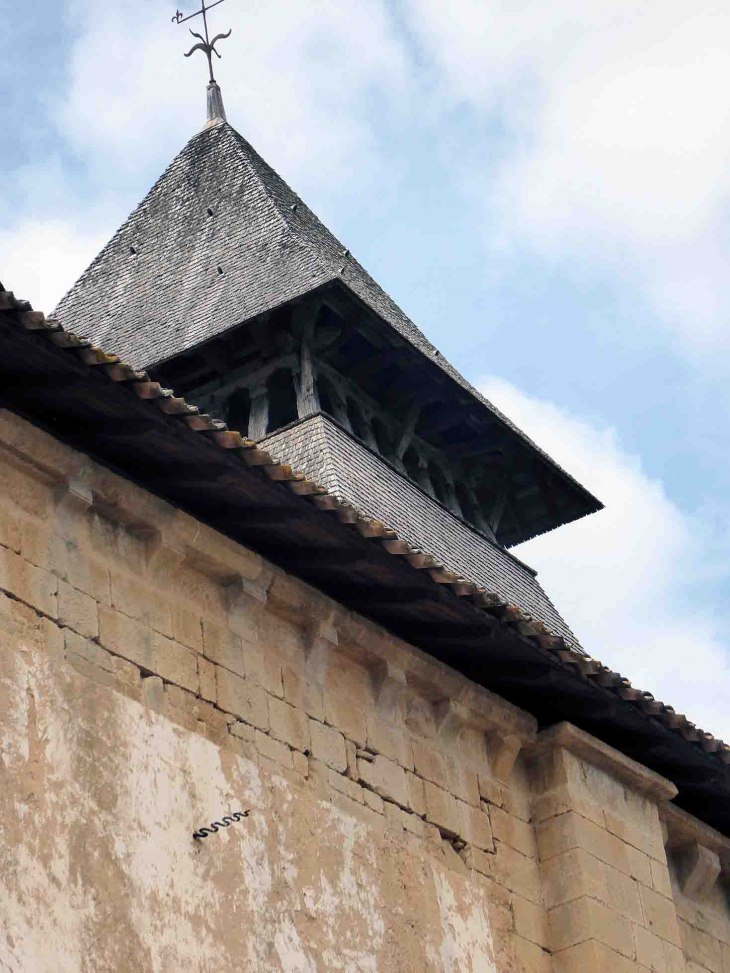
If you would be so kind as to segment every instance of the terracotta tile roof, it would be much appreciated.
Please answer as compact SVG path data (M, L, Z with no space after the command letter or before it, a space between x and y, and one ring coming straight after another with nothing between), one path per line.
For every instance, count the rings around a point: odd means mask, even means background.
M529 640L538 651L581 679L603 688L625 703L636 708L691 745L717 761L718 769L730 763L730 746L695 725L669 705L655 699L651 693L632 686L631 681L575 647L520 605L511 603L501 595L452 571L437 557L411 543L383 521L370 517L303 473L295 472L288 463L275 460L267 450L190 405L172 391L150 381L147 374L104 350L88 339L64 330L60 323L33 309L27 301L20 301L0 286L0 328L30 332L56 349L57 355L71 355L104 374L110 383L126 388L129 394L146 401L174 422L182 422L191 430L213 440L220 449L238 454L243 468L259 467L269 479L280 482L293 493L306 497L324 516L335 517L347 530L352 530L410 566L411 570L428 575L435 587L448 586L459 599L465 599L508 629Z

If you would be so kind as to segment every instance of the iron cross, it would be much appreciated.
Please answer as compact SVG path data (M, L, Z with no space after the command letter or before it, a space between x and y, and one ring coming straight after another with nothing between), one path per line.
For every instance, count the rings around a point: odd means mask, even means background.
M191 30L192 37L198 38L199 42L193 46L189 52L183 56L190 57L194 51L201 50L206 54L209 66L210 84L215 83L212 65L212 54L214 53L220 58L221 56L215 47L216 41L230 37L232 31L216 35L211 41L209 37L206 12L224 1L220 0L206 6L205 0L201 0L201 9L186 17L177 9L172 21L179 24L202 14L204 26L205 37Z

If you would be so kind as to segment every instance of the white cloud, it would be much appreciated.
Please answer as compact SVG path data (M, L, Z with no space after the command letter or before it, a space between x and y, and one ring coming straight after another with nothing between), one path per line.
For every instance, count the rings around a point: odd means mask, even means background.
M446 5L437 0L409 0L409 20L443 75L440 94L444 108L466 103L484 120L496 117L509 133L495 172L485 173L478 193L498 208L501 225L491 244L533 248L545 259L638 286L649 296L667 328L707 365L707 352L730 347L730 287L727 282L727 218L730 199L730 125L730 9L711 0L601 0L557 0L553 3L459 0Z
M48 123L58 134L55 154L6 174L24 219L6 225L0 233L3 282L45 310L50 311L173 157L205 123L207 63L199 51L186 61L183 55L195 42L187 28L201 30L200 17L183 26L171 23L170 11L159 2L129 4L66 0L66 21L75 38L68 55L68 83L47 101ZM372 112L372 100L386 90L401 93L391 104L394 115L406 111L410 71L402 48L395 39L385 0L347 7L330 0L293 5L287 0L275 0L255 7L231 3L211 14L211 35L233 28L233 36L217 45L223 57L214 64L230 120L305 196L310 187L326 188L332 208L341 189L348 194L353 172L363 194L379 180L382 162Z
M730 741L727 700L730 689L730 667L723 645L726 635L703 598L704 583L717 580L712 541L704 523L683 513L667 496L661 483L648 477L638 458L625 451L616 432L591 419L573 416L498 379L490 378L481 383L481 390L518 425L605 504L605 510L519 546L514 552L538 570L538 578L589 654L622 673L638 688L648 690L707 730Z
M359 167L378 164L373 142L373 130L364 100L369 90L392 84L401 91L407 84L408 71L402 48L395 42L385 0L345 6L333 0L315 0L306 4L274 0L264 4L228 4L210 14L210 36L232 29L233 36L216 44L223 59L214 59L214 71L221 86L229 118L240 131L290 174L342 177L342 169L357 158ZM187 31L202 32L201 17L182 25L171 24L167 9L159 4L99 4L90 0L75 0L71 7L74 23L83 25L83 33L72 52L69 89L55 108L60 128L78 149L91 154L99 164L127 174L157 155L169 161L171 145L181 149L181 133L192 136L205 123L205 89L208 71L204 54L196 51L188 61L182 56L197 42Z
M106 241L99 233L76 230L71 224L61 220L46 220L36 219L16 224L11 230L0 230L0 252L2 256L2 283L20 298L29 300L34 308L49 314L71 284L83 272L93 256Z

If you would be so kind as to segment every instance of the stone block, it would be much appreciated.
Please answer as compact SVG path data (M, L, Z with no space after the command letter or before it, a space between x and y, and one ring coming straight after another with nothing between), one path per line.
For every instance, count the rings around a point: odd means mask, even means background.
M650 858L651 876L651 886L658 892L667 898L672 899L673 895L669 871L667 866Z
M518 895L513 895L511 905L514 921L514 927L517 933L524 938L546 949L550 946L548 921L547 914L543 906L525 899Z
M305 714L282 700L272 697L269 701L269 723L271 736L300 751L308 750L310 737L309 728L309 721Z
M359 776L357 768L357 748L353 740L345 739L345 743L347 762L346 775L351 779L358 780Z
M141 684L141 702L150 709L162 715L165 715L166 705L166 695L164 691L164 685L161 678L157 676L149 676L142 679Z
M455 759L447 762L447 789L458 799L474 806L480 806L480 795L477 776L476 772L463 765L462 761Z
M386 800L397 804L404 808L408 807L408 789L405 772L400 766L382 755L378 755L372 762L360 759L358 763L359 779L365 786Z
M361 709L355 705L351 699L342 696L337 692L327 691L325 695L325 709L326 719L329 724L335 726L359 748L365 747L367 733L365 716Z
M625 849L627 857L628 869L627 874L641 883L650 887L653 885L651 870L652 863L659 864L642 852L630 845L626 845Z
M573 811L566 813L542 823L536 829L537 839L541 861L545 861L554 856L576 847L583 848L601 861L610 864L628 874L629 869L627 852L624 844L619 838Z
M505 782L509 780L516 761L522 747L522 741L519 736L511 735L491 734L490 739L490 764L492 775L499 780Z
M295 749L292 753L292 757L294 770L301 774L305 778L309 776L309 758Z
M666 864L666 857L660 823L655 810L653 816L646 813L645 802L638 803L632 820L628 820L604 809L604 819L607 830L625 842L634 846L662 864Z
M60 624L70 628L82 635L88 636L93 638L98 636L98 618L96 601L86 594L74 588L64 581L58 581L58 619Z
M553 951L558 952L584 941L594 939L605 944L614 950L629 958L634 958L635 952L632 925L621 916L601 903L586 896L581 896L550 910L549 915L549 922L551 945Z
M503 804L503 796L501 786L491 778L483 774L478 774L477 778L480 796L481 800L487 803L501 808Z
M392 718L397 718L406 689L406 676L403 670L387 660L382 659L371 668L371 676L376 703L381 712Z
M703 899L709 894L721 872L721 865L718 854L696 841L682 851L682 890L685 896L694 899Z
M172 640L158 635L156 639L158 646L158 667L157 671L162 678L177 685L185 688L196 694L199 690L197 658L196 654L186 647Z
M680 919L678 923L680 931L681 944L686 960L694 962L713 973L723 973L722 950L721 945L716 938L704 931Z
M382 798L373 792L363 788L362 793L364 802L369 808L379 814L384 814L384 802Z
M215 702L217 698L216 679L216 672L217 668L215 664L206 659L201 656L197 656L199 688L199 692L202 699L211 702Z
M636 925L634 929L634 936L636 948L636 961L649 969L658 973L664 973L666 962L664 948L665 942L642 926Z
M486 812L458 800L458 809L463 823L461 835L468 843L489 852L494 851L494 846L489 818Z
M448 789L448 779L445 760L442 754L434 748L434 744L419 740L412 740L412 747L415 772L422 778L431 782L444 789Z
M302 695L303 697L303 709L310 717L320 722L324 722L325 718L325 714L324 695L321 686L308 680L304 682Z
M171 606L171 613L173 637L176 641L199 653L203 653L202 621L199 614L173 602Z
M24 551L26 542L32 547L34 557L39 558L36 562L42 567L46 566L51 573L92 597L97 603L109 605L111 596L109 568L101 560L90 557L72 541L54 535L48 536L44 534L32 538L24 532Z
M272 652L265 647L257 644L244 643L243 648L244 665L246 672L246 678L260 686L269 693L280 698L284 696L281 660Z
M331 787L355 801L359 803L364 803L363 788L356 782L330 768L326 776Z
M573 794L568 786L561 786L548 793L537 796L532 803L532 820L535 825L552 818L572 811L591 821L600 827L605 827L605 820L603 810L599 803L590 800L580 795Z
M646 968L637 965L633 960L622 955L603 943L593 940L588 940L553 954L553 973L646 973Z
M173 637L171 609L159 592L153 591L150 587L117 572L111 572L111 604L118 611L145 624L155 631L169 638Z
M32 564L9 549L0 547L0 588L37 610L53 618L57 617L57 595L58 579L48 572Z
M658 893L643 886L639 886L639 890L645 918L645 924L648 929L661 938L677 946L681 946L674 903Z
M663 942L664 955L665 961L665 973L685 973L686 969L684 954L680 948L667 942ZM725 964L723 968L723 973L727 973L730 969L730 955L725 958Z
M240 636L223 627L215 625L206 619L202 622L203 640L203 654L210 660L220 666L242 677L246 677L246 672L242 642Z
M532 826L511 815L496 806L490 806L488 810L493 836L498 840L507 844L527 857L537 857L537 844L534 830Z
M150 673L156 673L159 661L159 636L144 624L105 605L99 605L98 611L99 627L99 640L103 646L116 654L128 659Z
M521 965L517 968L530 973L553 973L551 955L534 942L516 935L513 942L516 959Z
M599 897L611 908L633 922L643 924L643 914L639 894L640 885L629 876L608 865L603 864L603 892Z
M545 905L549 910L582 894L595 895L602 887L601 863L580 849L573 849L561 855L555 856L541 864L545 893Z
M283 743L274 739L257 729L255 732L255 747L262 756L287 769L293 769L292 751Z
M217 698L218 706L226 712L232 714L262 730L268 730L269 725L268 710L268 698L266 693L259 687L247 682L239 676L232 672L219 670L217 674Z
M293 665L284 663L282 667L282 678L284 694L284 698L293 706L301 710L305 710L303 693L304 683L301 669Z
M14 651L46 651L46 635L42 624L44 620L37 614L35 610L23 603L11 598L0 592L0 645L6 652L9 658Z
M369 750L382 755L399 764L408 770L413 770L413 758L411 742L401 726L388 723L369 713L367 719L367 745Z
M229 732L231 735L248 743L254 743L256 734L255 728L249 724L237 721L229 725Z
M492 856L485 854L485 852L468 844L460 853L461 856L467 867L476 871L485 876L491 876L491 868Z
M112 679L127 687L137 689L140 683L140 673L138 668L133 664L110 653L95 643L68 629L63 634L65 646L65 654L68 662L84 675L89 675L87 666L93 666L109 674ZM113 686L113 682L109 681L105 684ZM79 665L80 661L87 665Z
M422 817L426 814L426 806L424 782L417 776L411 772L406 772L409 800L409 807L418 815Z
M424 781L424 791L426 803L426 820L430 823L436 825L443 834L450 837L455 837L461 835L464 828L464 823L461 813L461 809L464 805L459 803L451 794L429 781Z
M505 844L495 845L495 854L490 856L491 864L491 876L500 885L536 904L542 904L542 884L538 864L535 859L527 858ZM576 896L574 888L570 897Z
M389 802L384 802L384 815L389 827L402 835L404 826L403 819L407 816L403 810L397 805Z
M309 727L312 756L339 773L344 773L347 768L347 755L343 736L338 731L315 720L309 719Z

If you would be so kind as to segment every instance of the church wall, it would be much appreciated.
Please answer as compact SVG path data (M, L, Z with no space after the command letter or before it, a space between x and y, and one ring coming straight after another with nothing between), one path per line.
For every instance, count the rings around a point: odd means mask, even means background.
M710 881L715 861L695 845L722 859L725 840L665 811L672 785L566 723L537 735L535 719L161 500L107 470L8 412L0 411L0 666L3 898L0 910L0 962L13 973L136 971L325 971L493 973L572 973L576 971L675 971L689 970L729 971L730 926L721 881ZM200 841L191 833L228 813L251 809L248 817Z

